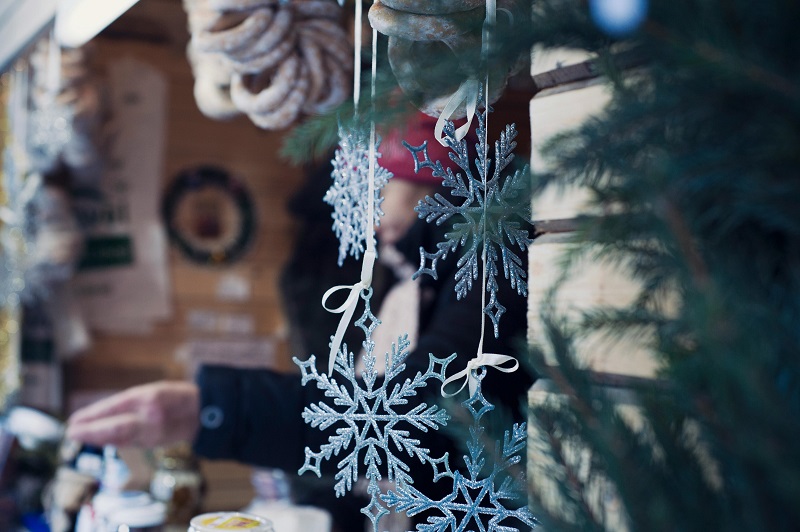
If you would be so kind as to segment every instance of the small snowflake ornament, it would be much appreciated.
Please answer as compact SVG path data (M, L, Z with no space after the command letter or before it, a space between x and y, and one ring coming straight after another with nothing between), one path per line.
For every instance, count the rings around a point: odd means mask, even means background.
M381 470L387 471L388 480L402 486L413 483L409 466L403 459L403 454L435 467L443 460L431 458L429 449L420 446L421 442L412 435L412 429L424 432L445 426L450 418L446 411L437 406L413 401L419 389L425 387L429 380L443 381L447 365L454 359L455 354L443 360L430 355L427 371L397 383L397 378L406 367L409 343L405 335L392 345L391 352L386 354L386 372L380 385L376 385L379 375L375 368L374 343L371 338L372 332L381 322L371 312L369 302L372 289L363 291L360 296L365 303L364 315L355 323L364 331L365 369L360 382L356 374L353 354L344 344L337 353L334 370L346 381L340 385L336 379L317 372L313 354L307 361L293 360L301 369L303 386L312 380L332 401L313 404L305 408L302 415L306 423L321 430L334 428L335 432L317 452L305 448L305 462L298 474L310 471L321 477L321 463L335 456L343 455L337 466L335 490L338 497L353 489L364 466L371 501L361 512L370 518L377 532L379 519L389 511L380 503L381 490L378 483L382 478Z
M42 171L48 171L55 167L59 158L67 145L72 139L74 135L73 122L73 112L65 106L52 101L31 112L30 123L29 145L30 157L33 168Z
M357 260L365 250L367 238L375 238L372 234L372 225L378 225L383 214L380 208L382 201L380 191L392 176L392 173L378 165L377 159L381 156L378 150L380 140L375 141L374 184L374 220L367 220L367 201L369 194L369 129L355 127L348 128L339 126L340 145L334 154L332 175L333 183L324 196L324 201L333 207L333 229L339 241L338 264L341 266L346 256L351 255Z
M425 512L436 514L428 516L426 523L417 525L417 532L471 531L492 532L517 532L521 523L532 528L539 524L526 505L515 508L505 506L506 502L524 500L525 486L524 478L515 478L509 470L521 462L520 453L524 450L527 437L526 424L514 424L511 431L506 431L503 442L495 442L496 453L490 473L482 479L480 475L487 459L483 458L484 446L482 439L484 430L480 422L483 415L495 408L481 393L480 381L485 370L477 374L478 386L472 397L462 403L474 418L470 431L471 438L467 445L469 455L463 456L467 469L467 476L458 471L452 473L448 464L444 466L444 472L436 476L436 482L445 477L452 478L453 491L440 500L431 499L410 485L398 486L396 492L391 490L381 498L389 507L412 516Z
M426 273L437 279L437 261L445 258L462 245L466 251L457 261L458 268L455 275L457 298L462 299L478 278L480 257L486 248L486 289L490 299L483 311L492 319L495 337L499 337L499 320L506 308L498 301L498 262L501 258L504 276L521 296L527 296L527 276L522 257L531 241L528 229L531 217L527 167L508 176L503 176L503 171L513 161L516 132L514 124L507 125L495 145L494 170L490 173L491 161L486 154L486 117L490 109L484 109L482 113L478 113L476 177L470 164L467 142L457 138L454 124L448 120L443 128L445 142L452 151L450 158L463 172L453 173L452 168L445 168L440 161L431 162L427 150L427 141L417 147L404 143L414 157L415 173L424 168L430 168L434 177L442 178L444 186L451 189L450 194L456 201L452 202L439 193L423 198L415 209L421 219L441 225L451 218L456 219L443 242L438 243L436 252L429 252L420 246L420 267L414 278Z

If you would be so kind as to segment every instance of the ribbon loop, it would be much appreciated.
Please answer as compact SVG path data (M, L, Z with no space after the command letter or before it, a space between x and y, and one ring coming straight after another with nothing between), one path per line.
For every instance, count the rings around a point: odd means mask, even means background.
M447 120L449 120L463 103L466 105L467 115L467 122L456 130L456 139L460 141L465 137L469 130L475 115L480 91L480 84L478 80L471 78L463 81L455 93L450 97L436 123L434 133L436 140L443 146L447 146L443 133L444 127Z
M476 376L473 372L482 367L491 367L505 373L510 373L516 371L519 366L518 360L511 356L499 354L487 353L481 353L468 362L466 368L446 379L443 383L441 389L442 396L447 397L451 397L460 393L466 385L472 398L477 388L478 380L483 377ZM446 386L451 383L456 383L463 379L461 385L456 391L451 393L445 391ZM514 363L509 366L506 364L510 362Z
M0 206L0 221L7 225L17 225L19 218L13 210L8 207L4 205L5 206Z
M331 342L329 355L328 376L332 375L335 365L335 359L342 342L344 334L351 320L356 308L362 290L368 290L371 286L372 276L376 255L374 250L369 249L365 252L362 267L360 281L352 285L338 285L333 287L326 291L322 298L322 307L329 312L342 315L335 334ZM344 303L335 308L329 308L326 303L332 295L341 290L349 290L349 293Z
M377 255L376 251L368 244L368 248L364 255L361 272L361 283L365 285L365 290L371 286L373 271Z

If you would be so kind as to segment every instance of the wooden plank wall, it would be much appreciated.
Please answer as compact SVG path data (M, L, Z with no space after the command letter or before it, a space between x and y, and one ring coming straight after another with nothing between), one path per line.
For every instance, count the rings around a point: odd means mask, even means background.
M164 185L182 169L201 163L219 164L243 179L255 197L258 221L256 242L242 260L228 268L201 267L188 263L175 248L170 250L170 275L174 313L170 319L158 324L149 335L129 336L94 333L92 350L64 366L66 402L77 395L85 399L138 384L166 378L184 378L186 369L175 353L191 338L186 315L193 310L252 316L255 324L254 336L277 338L277 365L283 369L292 369L283 336L285 326L280 308L277 283L280 267L288 255L296 231L283 206L301 182L300 171L281 162L275 155L283 134L260 131L244 117L223 123L209 120L197 110L192 93L193 78L185 54L188 35L185 28L186 18L179 0L142 0L96 39L101 62L108 64L125 55L130 55L155 67L167 75L169 83L169 110ZM248 467L231 462L204 462L202 466L209 483L205 509L209 511L241 508L252 496ZM517 154L524 159L529 151L527 104L531 93L528 85L507 91L503 104L498 104L490 122L492 138L497 138L503 123L516 121L519 132ZM252 288L252 298L242 303L221 302L216 296L217 287L223 275L234 274L247 280Z
M596 207L592 190L575 186L546 188L533 198L533 220L540 235L529 249L529 290L528 307L529 341L542 346L551 363L556 363L548 348L541 318L542 312L555 310L558 315L578 322L583 312L593 308L626 308L637 298L644 288L626 270L625 265L586 257L572 270L566 282L559 284L565 258L576 245L573 238L580 216L598 216L615 206ZM556 135L573 129L603 112L611 96L606 80L600 77L592 58L577 49L534 50L532 77L539 90L530 103L532 138L531 164L535 173L557 170L543 148ZM615 402L618 413L635 430L639 430L643 422L632 396L627 389L633 383L656 386L655 376L658 366L649 347L649 336L643 333L634 338L614 339L601 333L592 333L575 339L574 349L580 364L591 373L599 388ZM560 467L534 443L543 439L538 426L532 418L529 424L528 475L530 488L538 493L549 512L569 519L569 508L559 494L553 472ZM628 528L617 494L604 479L595 479L593 491L587 494L591 510L607 530L626 532ZM529 392L529 403L533 405L566 400L551 381L539 379ZM575 442L563 441L563 454L574 471L589 470L580 466L592 456ZM637 57L621 54L622 65L630 67L637 66ZM559 286L552 301L547 298L554 286Z
M549 186L533 197L532 210L534 223L540 235L529 249L530 280L528 306L529 340L546 346L539 314L545 308L557 310L559 314L578 320L583 312L591 308L625 308L634 301L643 288L630 274L623 265L587 258L571 271L567 282L559 285L564 259L575 245L571 240L580 217L603 214L592 202L594 198L592 191L585 187L569 186ZM610 99L607 81L599 76L591 58L578 51L566 49L535 50L531 76L540 89L530 103L532 138L531 166L535 174L553 171L554 161L550 160L543 149L550 139L561 133L572 130L603 111ZM586 368L596 372L639 377L653 377L657 366L647 347L647 336L616 342L599 333L580 338L575 349ZM554 286L558 286L553 302L548 301L547 295ZM604 206L602 210L610 210L615 206Z
M255 200L258 229L254 243L244 257L230 267L207 267L189 263L174 246L169 251L169 271L172 288L173 313L171 318L156 325L151 333L139 336L93 333L93 346L88 352L64 365L66 404L78 400L158 379L186 377L186 367L175 357L178 350L190 337L186 313L195 310L251 316L255 325L254 337L277 338L278 365L285 369L290 367L282 332L285 327L280 307L277 283L280 267L287 257L295 234L284 205L302 181L300 170L281 161L277 155L283 134L259 130L243 117L227 122L212 121L198 112L192 93L193 79L185 53L185 17L180 2L172 0L144 0L96 40L100 64L107 64L128 55L150 64L166 75L169 85L166 158L164 172L164 187L182 169L203 163L221 165L245 182ZM202 466L209 483L206 510L239 509L251 499L250 468L230 462L204 462ZM223 276L232 274L246 280L252 289L250 300L239 302L220 302L215 293Z

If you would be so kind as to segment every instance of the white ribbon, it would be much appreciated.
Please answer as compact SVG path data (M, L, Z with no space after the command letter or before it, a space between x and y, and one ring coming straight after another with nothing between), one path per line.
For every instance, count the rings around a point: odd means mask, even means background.
M361 291L369 289L371 286L373 267L376 259L376 252L373 250L367 250L364 255L361 273L361 280L353 285L338 285L331 288L324 293L322 300L322 306L329 312L342 315L330 347L328 375L332 375L335 365L335 359L342 342L344 334L351 320L358 302ZM338 307L332 309L327 306L327 301L332 295L341 290L349 290L348 296L344 303Z
M4 205L5 206L0 206L0 221L7 225L15 225L18 223L19 219L17 215L13 210L8 207Z
M453 115L463 103L466 105L467 115L467 122L456 130L455 134L458 141L462 140L468 132L476 112L480 88L480 82L474 78L470 78L463 82L455 93L450 97L436 123L434 133L436 139L442 146L447 146L443 133L445 124Z
M476 357L469 361L465 369L451 376L444 381L441 388L441 394L446 397L451 397L461 392L467 385L471 398L475 394L481 377L476 374L481 367L491 367L505 373L512 373L519 368L519 361L512 356L490 353L482 353L485 333L485 318L484 314L487 283L486 229L484 224L484 242L482 254L483 270L482 274L481 333ZM475 114L480 90L480 82L472 77L463 83L447 103L436 125L435 131L436 139L443 145L447 146L442 135L445 121L449 119L463 102L467 106L467 123L456 131L457 140L462 140L468 131ZM483 30L481 55L485 76L484 98L488 98L489 90L489 68L491 43L496 22L496 0L486 0L486 18ZM455 392L449 393L444 390L451 383L457 383L462 380L460 387ZM483 177L483 190L486 191L486 175L489 169L484 166ZM484 152L484 165L488 160L488 153ZM482 205L486 216L486 201ZM484 142L484 149L488 149L488 142ZM488 131L488 117L485 126Z
M360 281L352 285L337 285L326 291L322 298L322 306L329 312L342 315L335 334L330 344L328 375L331 376L335 367L335 361L346 330L349 325L358 303L362 291L371 288L373 270L377 255L374 242L374 205L375 143L376 137L374 119L370 116L370 127L368 171L369 184L368 188L366 228L366 249L363 258ZM361 48L362 38L361 31L363 11L360 0L356 0L355 9L354 48L354 83L353 90L354 116L357 117L360 97L361 73ZM375 102L376 81L377 32L373 29L372 40L372 56L371 103ZM343 304L333 309L327 306L328 299L335 293L342 290L348 290L349 294ZM344 0L339 0L340 5L344 6Z
M496 23L496 17L497 9L496 0L487 0L486 5L486 21L493 27Z
M361 71L362 25L362 4L361 0L356 0L355 5L354 43L354 78L353 91L354 113L357 117L360 97ZM339 0L340 6L344 6L344 0Z
M519 366L518 360L511 356L491 353L481 353L468 362L465 369L451 376L444 381L441 388L441 394L445 397L451 397L456 395L460 392L468 385L470 397L474 396L478 383L478 377L473 373L481 367L492 367L504 373L510 373L516 371ZM445 391L446 386L451 383L464 379L460 387L454 393L449 393ZM513 362L513 366L503 366L509 362Z
M443 133L445 122L451 119L462 103L466 104L467 122L456 130L456 138L459 142L465 137L475 116L480 88L480 82L472 77L461 83L457 90L450 98L443 109L435 126L435 138L443 146L447 146ZM486 0L486 18L484 23L481 53L482 66L486 71L486 93L484 97L488 98L488 76L490 43L492 39L492 33L496 24L497 9L496 0Z

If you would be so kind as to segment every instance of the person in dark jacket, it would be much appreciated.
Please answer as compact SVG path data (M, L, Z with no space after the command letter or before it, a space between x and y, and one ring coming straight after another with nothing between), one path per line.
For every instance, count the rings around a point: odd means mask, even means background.
M297 472L304 464L304 448L319 450L334 430L322 431L303 422L302 409L314 403L331 401L312 382L303 387L298 373L281 373L267 369L244 369L221 366L205 366L200 369L195 383L167 381L132 388L76 412L68 421L67 437L92 444L156 446L178 441L192 441L196 454L211 459L232 459L256 466ZM416 303L405 312L395 309L393 321L407 322L415 332L405 372L396 382L428 369L429 354L442 358L457 353L446 374L458 373L475 356L481 332L481 287L479 282L459 302L454 288L457 253L439 262L437 279L424 275L412 284L407 282L419 261L419 249L433 250L448 228L418 220L413 209L419 199L436 191L432 180L415 178L410 155L401 147L393 147L391 137L384 140L381 164L396 174L384 191L383 217L379 231L379 263L374 274L372 309L381 319L391 300L407 301L402 294L392 292L401 285L417 291ZM304 222L307 226L322 213L333 243L322 235L300 243L282 278L282 289L293 334L293 351L300 359L315 353L320 373L327 370L327 345L340 316L319 314L320 295L334 284L353 283L359 279L360 261L353 261L352 275L320 268L317 253L324 248L331 266L336 267L335 238L330 231L330 212L314 210ZM514 355L526 331L526 300L501 281L499 299L507 309L500 323L501 339L495 339L488 321L483 352ZM520 407L534 378L521 368L512 374L489 371L481 384L486 398L511 412L516 421L523 421ZM464 450L441 430L413 435L437 457L448 451L451 457L460 457ZM433 485L430 466L411 474L422 493L442 495L443 486ZM441 402L440 384L435 380L419 392L417 400L429 404ZM319 192L309 192L330 182L329 169L318 174L302 195L310 203ZM351 324L345 342L355 355L364 338L362 330ZM426 124L407 132L402 136L417 144L433 129ZM429 142L432 159L447 160L446 151ZM323 474L333 476L338 458L323 462ZM337 510L331 508L340 530L351 530ZM375 351L379 358L390 347L378 345ZM466 400L466 390L454 399ZM394 324L384 322L376 331ZM360 315L360 305L353 320Z

